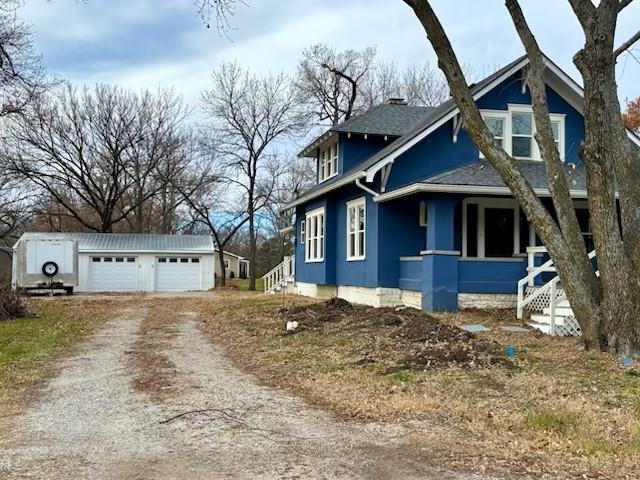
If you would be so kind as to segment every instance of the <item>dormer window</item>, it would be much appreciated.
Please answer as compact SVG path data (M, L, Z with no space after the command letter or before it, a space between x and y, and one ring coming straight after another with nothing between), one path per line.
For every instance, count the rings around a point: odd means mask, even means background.
M338 145L336 141L320 150L318 166L319 170L319 181L322 182L336 175L338 168Z
M510 104L507 111L493 110L484 110L480 112L489 130L497 141L501 144L507 153L520 160L542 160L539 148L535 139L536 128L531 105ZM555 143L558 149L561 160L564 160L565 152L565 116L561 114L549 114ZM481 151L479 156L483 158Z

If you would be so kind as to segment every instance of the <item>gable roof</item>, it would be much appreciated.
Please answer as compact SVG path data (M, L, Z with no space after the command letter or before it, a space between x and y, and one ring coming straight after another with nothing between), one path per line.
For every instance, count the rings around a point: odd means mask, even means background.
M421 120L416 123L404 134L372 156L349 170L342 175L313 186L297 199L284 208L290 208L318 196L327 191L352 182L357 178L363 177L360 173L374 165L378 162L407 144L421 133L435 124L449 113L454 112L457 108L454 100L451 98L434 108L431 108ZM525 65L529 59L524 55L470 87L472 94L476 95L494 83L499 81L504 77L513 74Z
M352 168L341 176L335 177L323 183L316 185L308 190L300 197L284 207L285 210L306 202L336 188L349 184L360 178L367 176L367 170L376 172L380 165L391 163L400 155L458 114L459 110L454 100L450 98L429 112L422 121L415 124L410 130L370 157ZM526 66L530 62L526 54L522 56L475 84L469 86L471 93L476 101L500 83ZM574 104L578 99L583 100L583 88L578 84L553 62L548 57L544 56L545 63L549 72L553 74L556 84L558 80L567 90L568 101ZM640 146L640 137L627 129L628 136L635 144Z
M74 240L78 242L78 251L97 251L130 252L134 251L143 252L190 252L213 253L214 247L212 237L205 235L185 235L151 234L97 233L51 232L25 232L18 241L25 240Z

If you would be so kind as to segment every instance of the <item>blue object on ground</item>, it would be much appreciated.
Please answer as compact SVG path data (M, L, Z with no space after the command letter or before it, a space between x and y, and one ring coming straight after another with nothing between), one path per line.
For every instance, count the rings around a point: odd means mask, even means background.
M511 357L512 356L516 355L516 352L514 347L513 346L509 346L507 349L507 355Z
M633 362L634 361L630 358L627 357L623 359L623 365L626 366L630 366Z

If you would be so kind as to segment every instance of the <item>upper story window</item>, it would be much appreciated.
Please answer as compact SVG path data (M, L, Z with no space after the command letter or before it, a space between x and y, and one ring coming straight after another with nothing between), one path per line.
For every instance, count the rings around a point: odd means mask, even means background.
M324 230L325 208L320 208L306 213L306 233L305 256L306 263L321 262L324 260Z
M533 134L533 116L531 112L514 111L512 114L512 156L519 158L523 158L528 159L533 158L533 145L534 141Z
M322 182L336 175L338 168L338 143L335 142L319 150L320 151L318 164L319 172L319 181Z
M520 105L510 104L508 111L485 110L481 112L483 118L488 128L498 142L502 145L506 152L517 159L528 160L541 160L541 154L534 136L536 131L532 109L531 105ZM549 114L555 143L559 151L561 160L564 160L565 148L565 114Z
M365 233L366 215L365 198L363 197L347 203L347 260L351 261L356 260L363 260L365 257Z

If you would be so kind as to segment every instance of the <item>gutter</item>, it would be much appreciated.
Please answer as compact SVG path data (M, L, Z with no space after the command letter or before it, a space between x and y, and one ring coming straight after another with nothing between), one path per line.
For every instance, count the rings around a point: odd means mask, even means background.
M472 185L468 186L464 185L436 184L415 183L377 196L373 202L383 202L410 195L417 193L462 193L513 196L513 194L508 187L476 186ZM587 192L584 190L571 190L570 194L572 198L587 198ZM551 195L548 189L533 189L535 194L542 197L550 197Z

